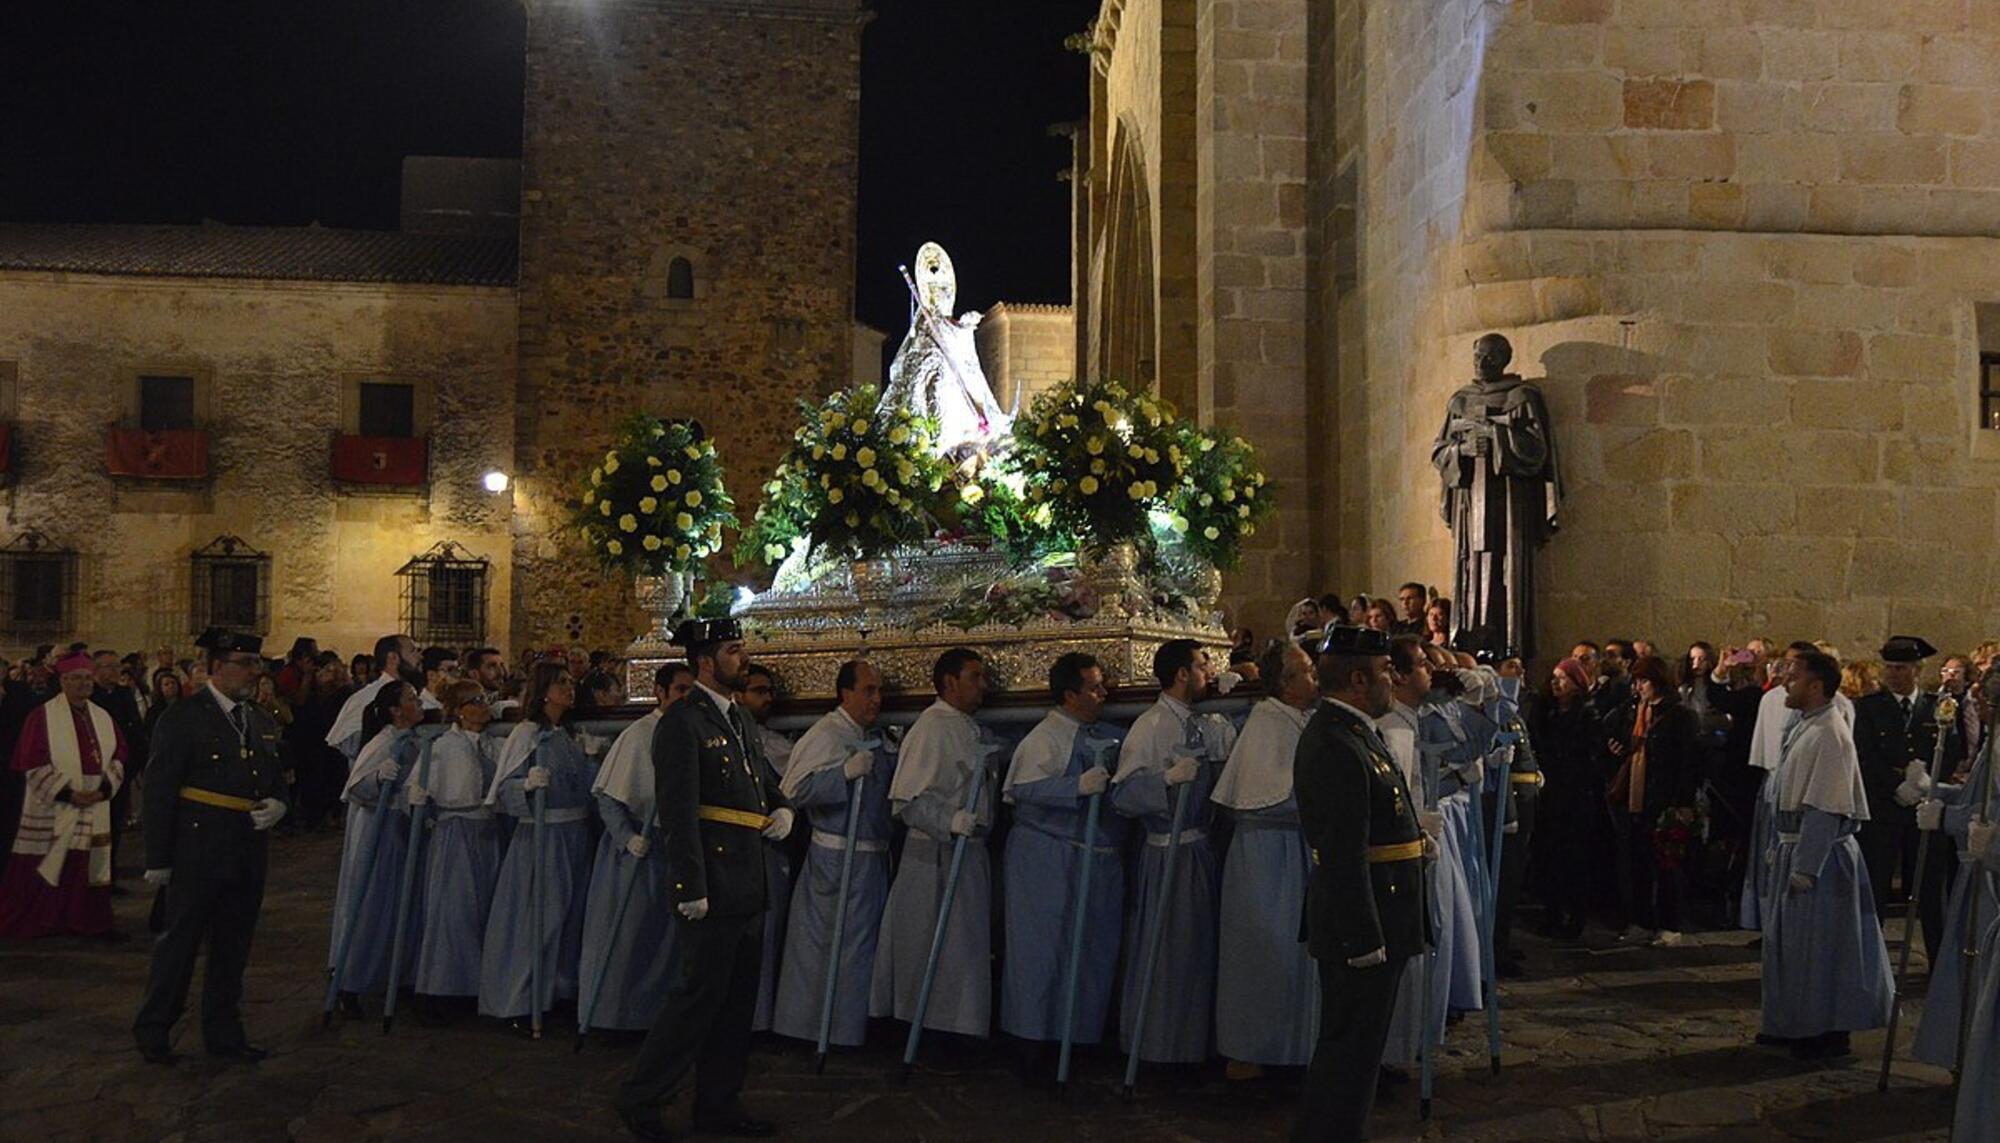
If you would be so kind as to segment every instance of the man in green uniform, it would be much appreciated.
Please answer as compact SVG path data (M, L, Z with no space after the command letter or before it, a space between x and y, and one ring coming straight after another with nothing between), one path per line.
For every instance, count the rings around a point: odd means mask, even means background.
M676 965L664 1004L614 1102L625 1127L640 1140L669 1140L658 1107L691 1071L695 1072L694 1125L698 1131L743 1136L771 1135L774 1125L750 1116L740 1102L760 978L765 911L770 907L764 838L779 842L790 832L793 815L765 758L749 715L731 697L745 687L748 660L740 627L732 618L685 621L675 635L697 672L697 687L664 711L653 738L656 799L674 914Z
M1294 1138L1298 1143L1347 1143L1365 1138L1399 981L1409 959L1422 953L1426 939L1422 878L1425 841L1401 770L1374 728L1374 720L1391 709L1391 680L1386 633L1341 625L1330 630L1319 648L1318 672L1324 701L1303 731L1294 759L1294 782L1302 828L1312 854L1305 924L1311 955L1317 960L1322 999L1319 1029Z
M242 978L260 909L266 872L268 831L287 812L275 721L250 701L263 666L260 637L210 628L197 643L206 650L208 685L167 709L154 730L144 792L145 881L164 889L163 926L153 948L147 989L133 1029L139 1051L149 1063L174 1063L170 1032L185 1006L199 946L207 942L207 967L202 1005L202 1033L207 1054L235 1062L255 1063L269 1053L247 1041L240 1014Z

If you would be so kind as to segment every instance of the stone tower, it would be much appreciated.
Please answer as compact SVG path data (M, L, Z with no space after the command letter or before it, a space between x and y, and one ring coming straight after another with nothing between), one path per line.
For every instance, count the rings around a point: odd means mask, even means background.
M593 646L620 647L642 627L626 580L602 573L562 524L580 470L605 448L619 419L636 411L699 418L717 439L741 513L747 517L791 430L791 402L842 385L850 372L859 134L859 36L866 16L857 0L529 0L523 141L512 647L584 640Z

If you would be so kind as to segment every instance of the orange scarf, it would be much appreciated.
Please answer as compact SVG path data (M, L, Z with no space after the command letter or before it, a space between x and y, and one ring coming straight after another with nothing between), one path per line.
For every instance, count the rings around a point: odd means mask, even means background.
M1645 810L1646 737L1650 727L1652 703L1641 702L1638 706L1631 738L1627 799L1628 812L1639 815Z

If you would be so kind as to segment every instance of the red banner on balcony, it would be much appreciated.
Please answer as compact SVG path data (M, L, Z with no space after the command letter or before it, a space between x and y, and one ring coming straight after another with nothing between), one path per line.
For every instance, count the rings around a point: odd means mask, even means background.
M150 431L138 429L114 428L107 433L107 468L112 476L164 479L204 479L209 473L208 433L203 429Z
M396 486L420 485L426 482L428 465L427 437L406 438L339 435L335 437L332 454L332 475L336 482Z

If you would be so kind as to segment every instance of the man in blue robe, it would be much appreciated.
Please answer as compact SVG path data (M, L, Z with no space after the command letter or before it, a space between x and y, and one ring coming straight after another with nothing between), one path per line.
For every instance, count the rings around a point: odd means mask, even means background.
M842 664L835 679L839 705L814 724L791 750L781 789L796 812L803 813L812 829L805 864L794 890L783 945L784 970L777 987L772 1029L782 1035L817 1041L826 999L826 984L841 890L843 861L847 863L846 903L839 938L840 954L829 1027L829 1044L856 1047L865 1042L869 996L880 925L890 883L889 845L894 827L888 799L895 759L875 727L882 706L882 676L870 662L857 659ZM852 856L846 856L849 814L856 814Z
M1764 927L1762 1036L1789 1041L1794 1058L1819 1061L1849 1054L1849 1033L1887 1025L1895 987L1866 869L1854 834L1870 815L1851 729L1831 705L1840 683L1840 667L1831 656L1815 651L1798 654L1787 677L1787 705L1801 716L1785 733L1776 783L1773 824L1777 845L1772 879L1777 891Z
M1154 656L1154 674L1161 687L1159 699L1135 720L1122 748L1119 769L1113 780L1113 805L1119 814L1142 821L1145 832L1139 884L1128 928L1128 946L1137 952L1127 971L1120 1005L1121 1046L1149 1062L1185 1065L1205 1062L1211 1050L1211 1004L1216 977L1218 868L1207 834L1211 790L1236 737L1232 726L1219 718L1194 712L1193 704L1206 696L1213 675L1206 651L1190 638L1164 642ZM1148 966L1144 965L1148 938L1162 909L1166 910L1148 998L1143 1043L1132 1043ZM1174 803L1184 797L1186 804L1178 840L1171 835ZM1171 883L1167 879L1167 850L1177 841L1179 848Z
M1035 1085L1051 1079L1055 1047L1064 1037L1070 960L1084 878L1090 881L1077 977L1074 1021L1068 1030L1072 1044L1098 1044L1111 1001L1120 945L1124 886L1120 849L1125 825L1102 804L1118 742L1117 731L1097 721L1109 694L1100 665L1093 656L1073 651L1058 658L1048 673L1051 697L1059 704L1017 746L1004 785L1004 799L1015 808L1003 866L1006 947L1001 996L1001 1031L1035 1045L1023 1061L1023 1079ZM1085 833L1091 811L1098 816L1096 836L1086 854Z

